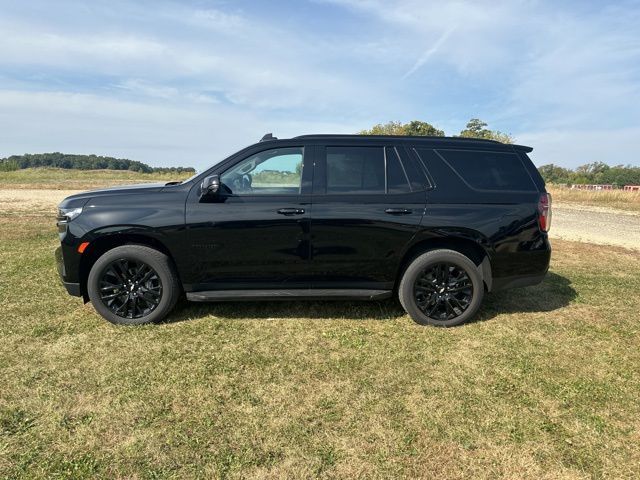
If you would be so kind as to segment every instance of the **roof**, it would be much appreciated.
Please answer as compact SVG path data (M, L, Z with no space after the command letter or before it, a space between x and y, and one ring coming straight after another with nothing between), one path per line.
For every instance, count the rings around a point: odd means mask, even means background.
M475 145L489 146L493 145L498 146L511 146L514 148L528 152L534 150L529 146L505 144L494 140L465 137L416 136L386 135L368 135L346 134L308 134L294 137L296 139L319 140L335 139L338 140L361 139L366 138L372 140L383 141L391 139L406 142L416 142L452 144L463 144L466 146Z

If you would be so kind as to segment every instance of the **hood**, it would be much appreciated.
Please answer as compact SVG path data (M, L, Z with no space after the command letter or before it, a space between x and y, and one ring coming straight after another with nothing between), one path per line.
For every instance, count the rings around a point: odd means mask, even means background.
M166 183L149 183L130 185L125 185L94 190L87 191L72 195L66 198L60 203L59 207L68 207L72 208L84 205L89 199L100 196L117 195L124 193L129 194L140 194L157 192L166 186Z

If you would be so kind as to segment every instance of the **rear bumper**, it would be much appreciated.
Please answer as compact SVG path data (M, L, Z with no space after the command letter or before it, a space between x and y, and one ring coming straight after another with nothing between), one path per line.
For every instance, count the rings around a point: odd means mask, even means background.
M543 281L549 269L551 254L551 247L546 237L541 248L536 250L513 252L509 252L499 256L492 265L492 280L491 291L496 291L511 288L523 287L537 285Z
M513 288L532 286L540 283L544 280L546 273L539 275L531 275L497 278L493 278L492 291L496 291Z

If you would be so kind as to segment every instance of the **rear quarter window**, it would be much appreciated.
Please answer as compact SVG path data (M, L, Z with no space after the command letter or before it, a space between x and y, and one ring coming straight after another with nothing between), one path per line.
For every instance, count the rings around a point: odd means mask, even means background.
M446 150L436 150L436 152L463 181L473 188L479 190L506 191L536 191L536 187L530 175L519 156L515 153L486 151Z
M395 149L387 147L385 152L386 158L387 180L387 193L393 194L400 193L407 193L411 192L409 181L404 167L399 158Z

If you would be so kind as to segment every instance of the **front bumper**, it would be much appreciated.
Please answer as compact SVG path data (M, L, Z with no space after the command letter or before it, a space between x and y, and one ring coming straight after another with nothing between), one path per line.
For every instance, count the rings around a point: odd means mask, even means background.
M57 247L55 251L55 257L57 269L62 283L67 291L70 295L79 297L82 296L81 290L79 282L69 282L65 280L66 276L66 269L64 261L62 247Z

